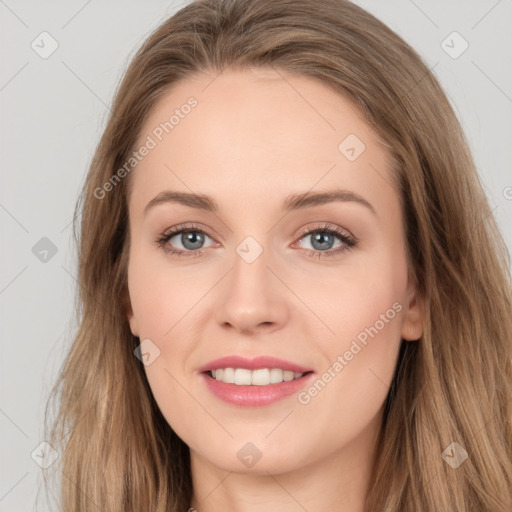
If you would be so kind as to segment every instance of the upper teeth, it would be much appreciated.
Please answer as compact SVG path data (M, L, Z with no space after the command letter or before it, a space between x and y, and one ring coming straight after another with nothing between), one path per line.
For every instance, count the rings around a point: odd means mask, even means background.
M252 370L240 368L226 368L211 370L212 377L219 381L227 383L233 383L239 385L258 385L262 386L272 384L280 383L284 381L290 381L302 377L303 373L284 370L275 368L269 369L268 368Z

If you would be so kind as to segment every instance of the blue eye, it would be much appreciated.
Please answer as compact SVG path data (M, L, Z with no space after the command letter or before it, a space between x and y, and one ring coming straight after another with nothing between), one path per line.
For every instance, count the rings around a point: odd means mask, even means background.
M203 254L203 250L196 250L200 249L206 238L210 238L205 232L196 226L192 225L193 226L182 227L160 235L157 241L158 245L162 247L166 252L177 255L184 256L199 256ZM179 238L179 241L184 248L184 250L175 248L169 243L174 238Z
M330 255L338 253L354 246L356 242L352 238L336 229L325 226L326 227L309 230L300 238L310 242L312 249L306 249L310 254L316 252L317 252L319 257L322 255ZM337 239L340 243L337 249L332 249L333 246Z
M310 257L318 257L329 256L341 253L352 248L357 245L357 240L336 227L328 225L323 225L308 229L302 232L299 240L305 239L309 238L312 249L304 248ZM188 225L177 227L160 235L156 242L165 252L173 255L187 257L197 257L203 255L202 246L205 242L206 237L212 240L202 229L195 225ZM177 238L183 249L176 248L170 243L173 238ZM332 249L333 244L337 240L342 243L336 249Z

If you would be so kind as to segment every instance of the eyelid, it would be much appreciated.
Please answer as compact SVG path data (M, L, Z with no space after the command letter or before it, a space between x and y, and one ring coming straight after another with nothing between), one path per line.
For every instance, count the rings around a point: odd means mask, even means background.
M190 231L199 232L203 233L213 239L213 237L209 235L209 231L207 228L203 228L200 223L189 222L191 223L185 223L174 226L163 231L159 236L163 237L168 236L179 234L184 231Z
M359 240L347 230L336 225L332 225L327 222L318 222L312 226L306 226L300 229L294 237L302 238L304 236L311 233L312 231L327 230L331 230L340 234L342 234L357 243ZM210 235L207 228L203 228L200 223L195 223L191 222L177 225L164 231L160 236L165 236L173 234L178 234L183 231L192 230L203 233L213 240L216 239Z
M356 242L358 241L356 237L352 235L349 231L336 225L331 224L327 222L321 222L311 226L307 226L300 229L298 235L300 239L305 235L309 234L316 231L323 231L323 230L336 232L337 234L342 235Z

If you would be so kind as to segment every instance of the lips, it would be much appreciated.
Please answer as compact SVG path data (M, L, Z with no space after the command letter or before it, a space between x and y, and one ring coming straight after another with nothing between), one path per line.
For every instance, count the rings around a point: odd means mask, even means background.
M283 399L299 391L312 380L314 373L311 369L286 360L268 356L261 356L251 359L235 356L229 356L209 362L198 369L208 390L219 399L232 405L250 407L259 407L266 406ZM223 378L228 372L233 378ZM256 375L258 380L252 380ZM278 379L281 374L282 379Z

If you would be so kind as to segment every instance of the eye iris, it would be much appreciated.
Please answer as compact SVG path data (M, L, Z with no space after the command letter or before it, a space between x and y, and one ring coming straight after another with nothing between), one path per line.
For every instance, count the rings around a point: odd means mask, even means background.
M312 246L316 249L330 249L332 246L333 241L333 237L332 235L327 233L318 232L315 234L311 235L312 237ZM316 246L317 242L321 246ZM324 246L327 242L328 247Z
M196 231L192 231L190 232L183 232L181 236L181 241L183 245L187 250L191 250L196 249L201 247L202 243L204 243L204 235ZM190 242L193 246L186 246Z

